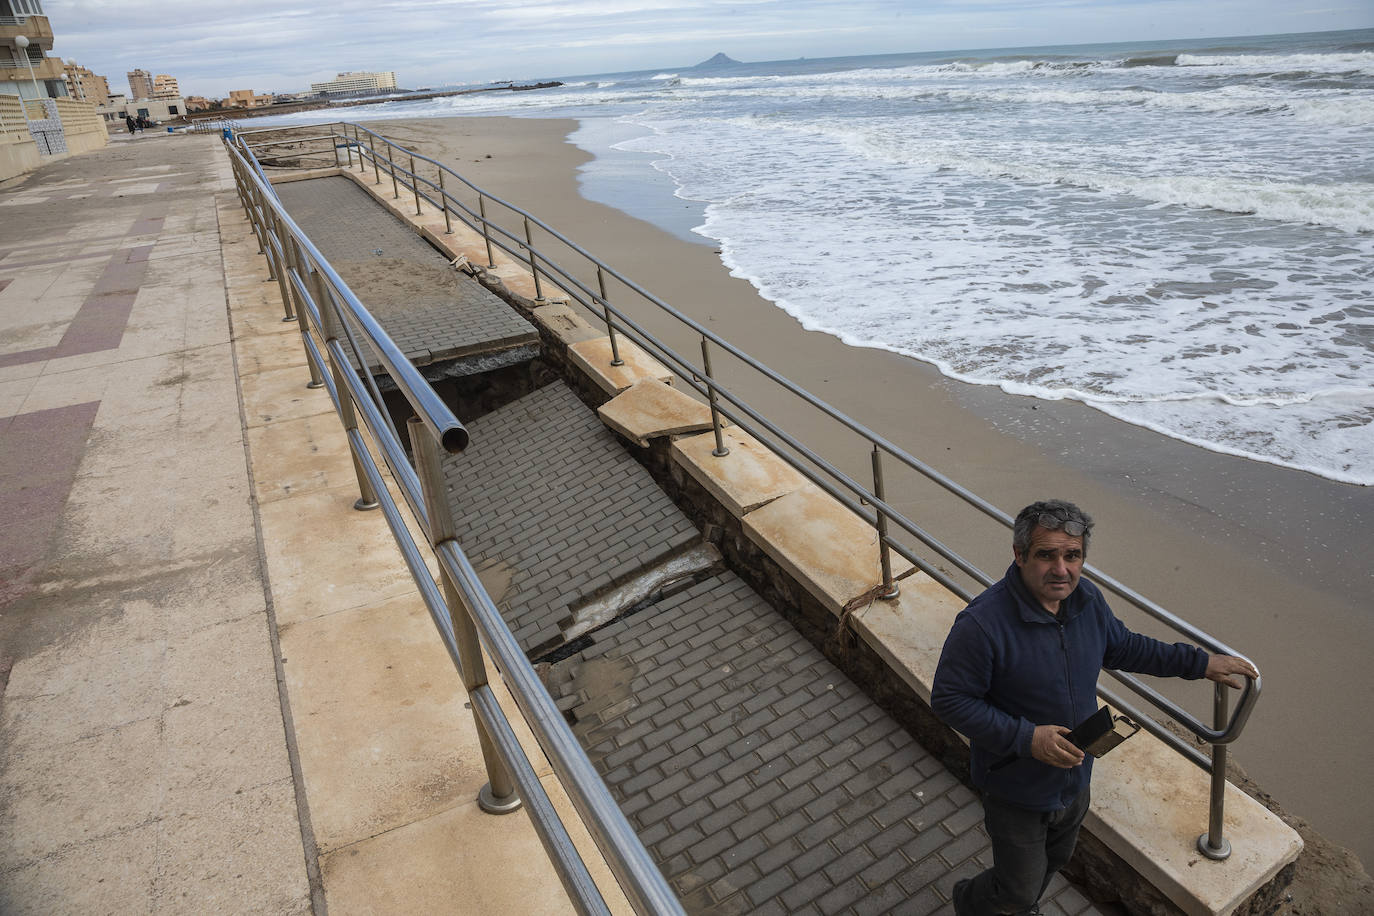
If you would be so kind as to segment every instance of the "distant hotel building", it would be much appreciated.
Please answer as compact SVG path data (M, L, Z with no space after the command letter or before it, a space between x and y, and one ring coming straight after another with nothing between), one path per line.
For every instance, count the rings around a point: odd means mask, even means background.
M396 89L397 85L394 70L383 72L351 72L339 73L335 80L310 84L312 91L321 94L338 94Z

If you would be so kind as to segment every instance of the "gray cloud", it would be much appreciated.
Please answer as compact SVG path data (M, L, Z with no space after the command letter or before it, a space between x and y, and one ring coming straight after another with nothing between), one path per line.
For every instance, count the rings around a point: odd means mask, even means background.
M347 69L394 70L403 86L416 86L685 66L721 50L742 61L910 51L1197 37L1365 27L1374 17L1368 9L1297 10L1285 0L778 0L408 0L383 5L357 0L296 5L262 0L208 0L174 7L160 0L44 0L56 37L54 53L105 74L117 92L124 89L126 71L136 68L174 75L186 93L222 96L232 89L294 91Z

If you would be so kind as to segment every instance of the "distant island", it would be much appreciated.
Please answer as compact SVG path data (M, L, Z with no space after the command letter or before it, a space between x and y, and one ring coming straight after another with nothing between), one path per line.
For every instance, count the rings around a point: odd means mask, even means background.
M723 53L717 53L709 59L699 63L691 68L695 70L721 67L735 65L742 63L733 59Z

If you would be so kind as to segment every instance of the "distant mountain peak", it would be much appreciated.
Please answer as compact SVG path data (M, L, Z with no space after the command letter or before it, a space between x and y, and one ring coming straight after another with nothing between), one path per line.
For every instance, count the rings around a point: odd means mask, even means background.
M707 60L696 65L693 69L734 65L738 65L740 62L731 58L723 53L718 53Z

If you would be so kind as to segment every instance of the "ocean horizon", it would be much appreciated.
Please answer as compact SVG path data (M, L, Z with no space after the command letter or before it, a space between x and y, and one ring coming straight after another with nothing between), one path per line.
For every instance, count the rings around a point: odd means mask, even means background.
M559 88L517 93L491 92L350 108L346 119L499 115L577 118L572 140L595 156L581 175L584 195L717 247L724 265L806 326L857 346L892 350L932 364L949 377L1026 396L1077 400L1125 421L1222 453L1282 465L1351 484L1374 485L1374 105L1374 29L1275 36L937 52L699 66L567 77ZM327 109L272 120L327 121L342 113Z

